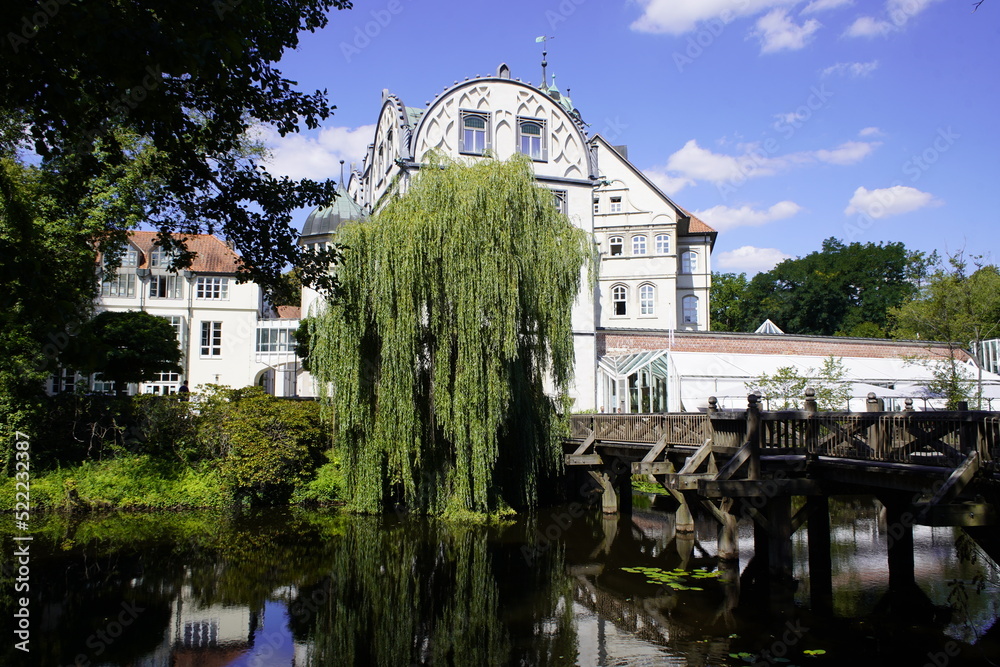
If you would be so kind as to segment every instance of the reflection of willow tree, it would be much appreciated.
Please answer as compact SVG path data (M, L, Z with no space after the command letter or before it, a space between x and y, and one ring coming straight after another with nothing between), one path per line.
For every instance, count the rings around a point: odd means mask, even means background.
M332 580L321 587L322 597L316 596L316 589L301 591L301 598L324 601L314 616L292 624L297 638L312 640L311 664L375 665L426 664L468 665L547 664L574 664L575 644L569 587L552 584L561 578L563 558L555 557L529 567L514 548L487 540L487 528L446 526L412 521L386 528L380 520L360 518L350 523L331 564ZM513 645L510 636L536 635L531 641ZM517 626L521 619L535 627L527 629Z
M380 512L388 503L402 501L418 512L491 512L535 503L539 478L559 465L559 434L553 401L543 392L543 378L548 371L557 393L565 393L574 363L570 310L579 288L581 268L590 254L585 234L554 208L552 192L536 184L528 158L520 155L507 162L488 160L467 166L453 163L425 165L406 190L368 221L340 228L337 239L349 249L338 272L344 295L311 322L309 359L314 376L332 385L337 443L348 476L348 501L356 512Z

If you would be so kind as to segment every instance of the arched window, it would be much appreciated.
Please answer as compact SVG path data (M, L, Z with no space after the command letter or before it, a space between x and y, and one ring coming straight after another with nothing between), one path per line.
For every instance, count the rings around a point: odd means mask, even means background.
M519 119L518 124L518 139L519 151L532 159L541 161L546 159L545 153L544 128L544 124L541 120L527 119Z
M698 324L698 297L690 295L684 297L682 300L683 314L683 324Z
M616 285L612 287L612 295L613 311L614 315L627 315L627 299L628 291L626 286L622 285Z
M647 237L644 235L637 235L632 237L632 255L645 255L647 250Z
M640 285L639 290L640 315L653 315L655 311L655 287L651 284L647 284Z
M609 238L609 248L611 256L619 256L623 254L623 238L619 236L613 236Z
M461 111L461 130L459 152L469 154L482 155L490 146L489 135L489 116L483 113L468 111Z
M681 273L690 274L694 273L698 271L698 257L696 252L692 251L687 251L681 254Z
M660 234L655 236L655 250L657 254L668 254L670 251L670 238L668 234Z

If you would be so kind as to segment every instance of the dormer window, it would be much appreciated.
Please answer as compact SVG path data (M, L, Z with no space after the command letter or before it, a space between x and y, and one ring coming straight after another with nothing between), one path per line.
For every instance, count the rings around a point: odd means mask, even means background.
M149 266L152 268L169 268L176 254L172 252L159 247L155 247L150 254L149 261Z
M622 212L622 196L612 196L610 199L610 213L618 213Z
M518 146L521 153L529 156L532 160L541 161L547 161L547 153L544 132L544 121L536 119L518 119Z
M619 236L614 236L609 238L609 250L611 256L621 256L623 253L623 238Z
M490 119L489 114L470 111L460 111L461 122L460 127L461 132L458 152L466 154L481 155L492 145L489 140L490 128Z
M122 254L121 265L123 267L136 267L138 264L138 251L134 249L128 249Z

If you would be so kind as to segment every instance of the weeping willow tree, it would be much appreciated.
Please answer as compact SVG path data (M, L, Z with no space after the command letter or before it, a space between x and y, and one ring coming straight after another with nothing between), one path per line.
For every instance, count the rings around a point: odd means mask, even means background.
M340 228L337 240L348 248L338 272L343 296L312 320L310 362L315 376L330 389L337 445L347 476L348 502L354 511L377 512L399 501L415 511L434 513L490 513L536 503L538 479L559 465L560 422L556 401L543 391L543 379L550 379L555 396L565 396L574 363L570 313L590 251L587 236L554 208L552 192L537 185L528 159L520 155L506 162L488 160L468 165L434 159L423 167L405 191L369 220Z

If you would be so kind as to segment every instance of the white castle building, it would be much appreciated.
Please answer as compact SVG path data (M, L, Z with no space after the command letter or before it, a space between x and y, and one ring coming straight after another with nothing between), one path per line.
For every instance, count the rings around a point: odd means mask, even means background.
M399 97L384 89L374 137L360 168L352 169L347 186L332 206L312 211L303 228L301 242L306 245L329 243L342 221L361 219L380 208L389 197L405 193L410 178L420 169L429 150L457 160L505 159L519 152L531 157L538 183L552 190L554 204L577 226L592 236L600 251L599 283L592 293L586 279L575 303L572 320L576 354L575 380L571 391L575 411L625 403L626 382L601 370L598 339L602 330L637 329L703 331L709 328L708 302L715 231L676 204L628 161L625 146L613 146L599 134L589 135L580 112L544 73L541 85L513 78L507 65L500 65L495 74L453 83L422 108L407 106ZM666 408L666 388L650 379L652 407ZM302 314L313 312L318 294L304 289Z

